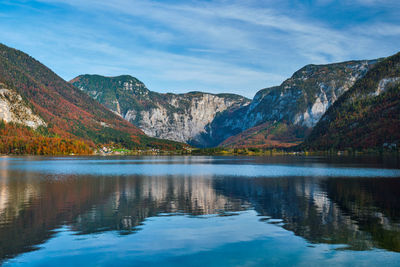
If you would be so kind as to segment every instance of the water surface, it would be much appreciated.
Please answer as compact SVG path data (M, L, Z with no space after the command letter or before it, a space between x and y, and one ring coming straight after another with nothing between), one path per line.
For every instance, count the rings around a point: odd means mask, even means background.
M400 179L399 159L395 157L280 157L77 157L71 158L23 157L0 157L0 260L6 266L28 265L33 266L69 266L73 265L134 266L152 265L173 266L244 266L270 265L289 266L295 265L312 266L346 265L350 266L395 265L400 261Z

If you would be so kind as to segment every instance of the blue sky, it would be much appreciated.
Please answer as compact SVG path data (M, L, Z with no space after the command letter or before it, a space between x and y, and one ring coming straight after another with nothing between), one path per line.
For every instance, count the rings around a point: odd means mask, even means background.
M143 81L149 89L156 91L181 93L196 90L218 93L223 92L237 93L251 98L259 89L279 84L299 68L309 63L320 64L356 59L370 59L387 56L400 51L400 0L338 0L272 1L232 0L182 1L166 0L162 1L132 0L0 0L0 42L28 53L49 67L67 81L80 74L98 74L110 76L129 74Z

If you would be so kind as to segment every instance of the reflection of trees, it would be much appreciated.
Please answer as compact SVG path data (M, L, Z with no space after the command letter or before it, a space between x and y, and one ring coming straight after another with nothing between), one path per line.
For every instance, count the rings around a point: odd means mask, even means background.
M331 199L340 207L344 214L348 214L351 219L356 222L359 229L369 234L372 240L373 246L395 251L400 252L400 200L399 196L400 188L400 180L391 178L381 179L343 179L327 180L322 185Z
M109 195L113 189L112 183L105 185L103 182L93 183L93 177L64 177L58 180L49 180L39 175L10 172L9 178L2 178L0 188L0 260L24 252L34 250L34 246L42 243L48 239L54 234L53 230L59 227L63 224L73 221L80 213L85 212L91 208L94 203L101 201L102 197Z
M242 179L224 179L216 180L215 184L216 190L228 195L242 198L250 202L255 208L257 212L261 215L283 220L284 228L291 231L313 243L346 244L349 249L360 250L370 249L376 247L395 251L399 251L400 229L398 224L399 214L399 199L395 197L399 189L399 182L386 183L386 180L376 179L324 179L298 178Z

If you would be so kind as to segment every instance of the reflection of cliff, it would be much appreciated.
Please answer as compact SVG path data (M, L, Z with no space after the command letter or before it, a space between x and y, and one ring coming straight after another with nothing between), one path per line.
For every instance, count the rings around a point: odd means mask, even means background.
M135 231L135 227L141 224L146 218L158 215L164 213L172 214L181 213L195 215L216 214L223 213L227 211L238 211L243 209L241 203L219 194L213 188L211 179L198 177L194 178L184 177L136 177L135 179L129 178L119 178L114 180L117 188L113 196L109 198L107 202L85 214L79 216L76 224L73 224L72 229L81 233L90 233L98 231L113 230L117 230L123 233L127 233Z
M399 182L386 183L386 181L378 179L335 179L285 178L279 179L273 178L271 179L233 179L217 180L215 184L216 189L227 195L238 197L249 201L260 215L283 220L283 227L289 230L313 243L346 244L349 249L360 250L370 249L376 247L400 252L399 200L394 197L400 189Z

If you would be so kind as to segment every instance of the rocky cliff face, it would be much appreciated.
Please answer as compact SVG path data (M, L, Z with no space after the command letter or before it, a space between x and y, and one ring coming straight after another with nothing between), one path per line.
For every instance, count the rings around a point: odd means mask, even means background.
M263 89L256 94L251 104L234 111L225 112L216 118L207 128L208 139L214 141L213 145L217 145L228 138L241 133L246 130L246 135L240 135L225 141L222 145L233 146L251 146L259 144L269 144L266 140L271 139L277 141L282 138L294 137L283 142L296 144L304 138L310 128L314 127L328 108L359 79L364 76L371 67L375 64L376 60L371 61L354 61L325 65L308 65L294 73L292 77L285 81L279 86ZM252 128L265 123L265 127Z
M148 90L144 84L135 78L127 75L115 77L105 77L97 75L81 75L70 82L107 107L127 120L141 128L149 136L184 142L188 142L200 146L207 146L207 140L203 140L203 136L206 132L205 126L211 123L217 115L226 110L235 110L248 104L251 101L239 95L227 94L213 94L198 92L192 92L184 94L161 94Z
M162 105L158 102L158 106L147 111L141 111L140 115L141 121L137 124L147 135L168 139L179 141L187 141L198 145L203 146L204 142L201 137L201 134L206 132L205 127L207 124L211 123L217 114L228 109L234 109L248 103L244 98L238 98L226 95L217 95L202 93L189 93L181 95L174 95L170 94L166 96L167 105ZM124 117L132 122L133 117L129 116ZM128 115L134 113L134 110L129 110Z
M47 124L39 116L35 114L29 106L23 100L21 96L13 90L5 88L6 86L0 82L0 119L7 123L16 123L24 125L35 129L40 126L44 126Z

